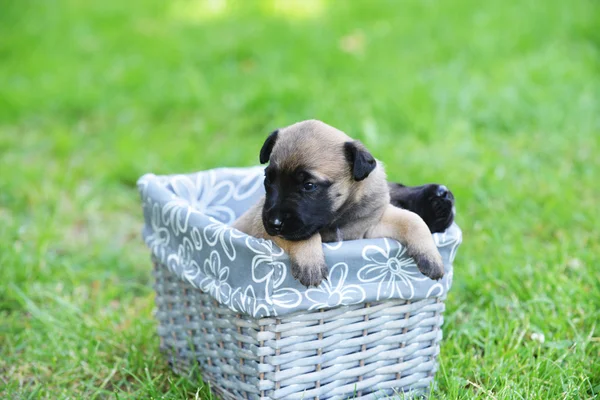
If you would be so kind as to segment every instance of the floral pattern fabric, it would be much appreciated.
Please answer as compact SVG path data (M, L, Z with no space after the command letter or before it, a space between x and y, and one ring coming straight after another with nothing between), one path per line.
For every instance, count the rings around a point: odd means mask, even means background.
M247 314L255 318L283 315L298 311L324 309L353 304L391 299L418 300L433 297L445 297L452 284L453 273L452 264L463 234L455 223L446 232L433 234L434 240L444 260L446 274L442 280L434 281L421 274L414 261L406 255L406 248L396 241L388 238L358 240L324 244L323 248L329 269L329 277L317 288L306 288L291 276L289 257L272 241L252 237L230 227L231 223L263 195L263 167L245 168L221 168L184 175L157 176L149 173L139 179L138 186L141 196L145 221L143 237L152 254L158 261L180 277L236 312Z

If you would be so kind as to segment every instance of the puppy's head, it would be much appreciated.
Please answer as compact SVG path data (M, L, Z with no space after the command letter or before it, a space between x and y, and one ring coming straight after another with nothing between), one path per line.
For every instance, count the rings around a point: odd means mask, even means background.
M360 190L361 185L377 166L377 162L361 143L353 140L344 133L320 121L308 120L274 131L266 140L260 152L260 163L270 163L265 170L265 179L266 199L262 214L263 224L268 234L272 236L280 236L288 240L304 240L332 223L338 210L348 201L353 199Z

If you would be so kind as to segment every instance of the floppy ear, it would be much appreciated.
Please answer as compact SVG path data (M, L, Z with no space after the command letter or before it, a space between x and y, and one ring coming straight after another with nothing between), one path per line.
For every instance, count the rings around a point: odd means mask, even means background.
M268 162L273 148L277 139L278 131L280 130L274 130L268 137L264 143L262 149L261 147L259 159L261 164L264 164Z
M356 181L360 181L366 178L376 167L376 161L373 157L359 141L354 141L352 142L345 142L344 147L345 155L350 165L353 177Z

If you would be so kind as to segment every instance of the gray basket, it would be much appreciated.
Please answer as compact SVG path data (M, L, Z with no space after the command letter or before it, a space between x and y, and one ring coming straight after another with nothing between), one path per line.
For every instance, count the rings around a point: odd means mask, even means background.
M228 225L263 194L263 168L219 169L187 175L162 176L146 175L138 181L145 215L144 238L151 250L156 280L156 298L161 348L168 356L175 371L186 374L198 367L214 392L224 399L371 399L427 393L436 372L445 296L452 282L452 262L461 239L460 229L454 224L443 234L433 234L444 260L447 275L437 282L424 277L399 243L385 238L325 244L323 248L330 271L329 279L318 288L306 289L289 274L289 258L272 242L247 236Z

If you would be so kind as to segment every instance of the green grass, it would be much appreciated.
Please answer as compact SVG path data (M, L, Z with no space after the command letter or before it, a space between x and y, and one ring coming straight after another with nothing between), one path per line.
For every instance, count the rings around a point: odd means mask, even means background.
M600 211L600 6L595 0L499 1L371 1L240 2L221 10L222 1L202 2L121 0L44 2L0 0L0 398L208 398L208 388L173 375L158 351L148 253L140 239L141 213L134 182L143 172L176 173L225 166L255 165L261 142L272 129L308 118L319 118L360 139L386 164L389 178L411 184L443 182L454 191L464 240L455 264L455 284L448 300L436 398L552 399L597 397L600 392ZM531 339L532 333L543 333L544 343Z

